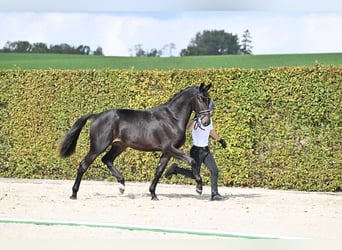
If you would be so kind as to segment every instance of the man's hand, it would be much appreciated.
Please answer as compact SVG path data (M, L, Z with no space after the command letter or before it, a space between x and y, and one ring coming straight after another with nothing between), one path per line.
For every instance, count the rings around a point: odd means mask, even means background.
M226 148L227 146L227 145L224 139L221 138L218 142L221 144L222 148Z

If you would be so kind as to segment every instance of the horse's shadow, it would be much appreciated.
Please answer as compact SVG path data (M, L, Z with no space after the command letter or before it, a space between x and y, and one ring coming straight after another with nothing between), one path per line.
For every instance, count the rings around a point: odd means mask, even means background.
M196 194L183 194L169 193L167 194L159 194L160 197L166 197L172 199L176 199L174 198L181 199L187 199L191 198L201 200L208 200L212 197L211 196L210 194L204 194L200 195ZM222 195L225 199L225 200L241 198L247 199L251 199L256 198L262 196L259 194L222 194Z
M184 199L205 200L210 200L211 197L210 194L204 194L200 195L196 194L189 194L169 193L159 193L158 196L161 201L163 198L172 199ZM221 195L226 199L224 200L241 199L239 198L246 199L251 199L261 197L261 194L252 193L250 194L225 194ZM132 193L127 193L129 194L117 196L119 195L102 195L106 198L110 198L125 197L132 200L143 198L145 197L147 198L151 197L149 193L136 194ZM97 195L101 196L100 194Z
M158 196L162 199L164 197L168 198L169 199L191 199L204 200L208 200L210 199L210 195L208 194L199 195L197 194L185 194L169 193L165 194L161 193Z
M237 198L251 199L261 197L262 195L254 193L250 193L252 194L232 194L228 195L230 199L239 199Z

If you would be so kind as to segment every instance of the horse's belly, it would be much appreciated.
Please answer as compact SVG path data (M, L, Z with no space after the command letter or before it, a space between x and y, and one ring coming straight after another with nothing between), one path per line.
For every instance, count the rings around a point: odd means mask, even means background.
M155 146L139 144L140 145L136 144L131 144L133 145L128 145L130 148L141 151L162 151L162 150L161 146Z

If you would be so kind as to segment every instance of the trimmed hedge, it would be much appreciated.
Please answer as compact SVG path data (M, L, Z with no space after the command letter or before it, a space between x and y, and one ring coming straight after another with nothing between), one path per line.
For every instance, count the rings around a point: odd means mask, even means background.
M214 116L215 126L220 135L227 140L228 146L226 150L221 149L220 145L211 141L211 149L215 156L220 171L219 184L229 186L264 187L282 189L292 189L312 191L342 191L342 147L341 100L342 66L318 66L312 67L273 68L262 70L223 69L154 71L86 70L0 70L0 177L70 179L75 177L78 164L87 152L89 143L88 133L89 123L82 132L74 155L66 160L58 157L58 149L61 138L77 119L84 114L114 108L146 109L165 102L180 90L191 85L198 85L202 82L213 83L213 88L209 91L217 107ZM160 153L145 153L127 149L114 163L128 181L148 181L152 180ZM84 178L99 180L113 179L99 157L88 171ZM186 144L181 150L188 152L191 145L191 139L189 133ZM170 182L191 183L194 181L177 177ZM203 180L209 184L209 172L203 167ZM163 183L170 181L162 178Z

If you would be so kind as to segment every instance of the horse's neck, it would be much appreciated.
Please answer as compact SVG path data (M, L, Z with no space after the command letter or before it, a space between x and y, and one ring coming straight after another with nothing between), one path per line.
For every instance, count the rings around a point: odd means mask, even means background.
M191 95L187 95L186 98L182 97L180 97L173 101L169 103L169 107L175 115L177 118L177 119L184 128L185 130L188 121L190 117L192 110L191 104L193 96Z

